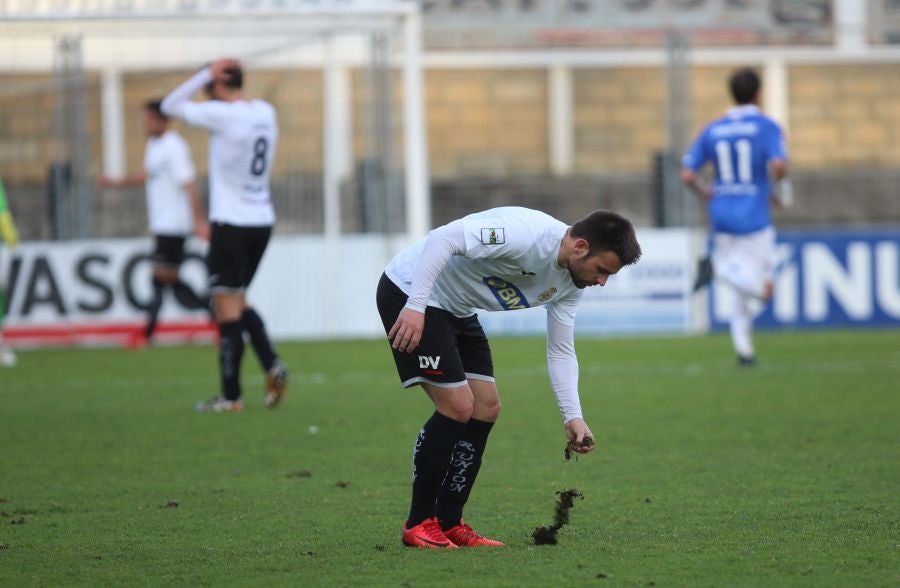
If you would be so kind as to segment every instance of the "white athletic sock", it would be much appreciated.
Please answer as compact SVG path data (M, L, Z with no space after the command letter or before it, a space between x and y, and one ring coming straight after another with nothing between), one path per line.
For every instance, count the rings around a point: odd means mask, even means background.
M732 341L735 352L740 356L745 357L754 357L754 350L752 340L753 314L751 314L748 302L749 296L740 292L736 292L734 307L729 322Z

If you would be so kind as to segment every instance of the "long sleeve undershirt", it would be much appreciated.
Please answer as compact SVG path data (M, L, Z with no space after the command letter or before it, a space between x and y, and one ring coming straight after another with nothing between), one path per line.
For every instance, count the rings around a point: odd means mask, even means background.
M185 108L195 94L206 85L214 79L209 68L205 67L193 76L173 90L169 95L164 98L161 104L161 109L164 114L181 119L185 119Z
M564 422L583 417L578 391L579 367L574 345L574 326L565 325L548 313L547 318L547 363L549 378Z
M556 319L548 312L547 327L547 365L551 385L564 421L567 422L575 418L583 418L578 391L578 372L579 368L574 346L574 326L564 324ZM467 249L464 229L462 221L458 220L430 231L425 243L414 274L410 295L405 307L415 311L424 313L436 280L453 255L465 255Z
M453 255L465 255L466 249L465 235L462 221L458 220L433 230L429 233L415 271L410 295L405 307L424 313L433 287L441 272Z

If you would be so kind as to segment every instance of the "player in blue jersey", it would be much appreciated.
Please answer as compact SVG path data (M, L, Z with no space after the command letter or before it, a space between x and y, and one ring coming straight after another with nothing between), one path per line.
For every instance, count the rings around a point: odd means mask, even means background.
M701 261L697 288L709 282L714 275L735 290L735 304L729 321L732 340L740 365L754 365L755 353L752 340L753 306L770 301L773 291L772 275L775 241L775 233L771 219L771 201L790 206L791 191L787 179L787 152L782 130L774 120L763 114L759 107L761 85L759 77L752 69L740 69L730 76L729 86L736 105L703 129L683 158L681 180L707 203L713 238L712 263ZM697 173L710 162L715 170L714 182L710 186ZM773 183L777 183L780 190L773 190Z

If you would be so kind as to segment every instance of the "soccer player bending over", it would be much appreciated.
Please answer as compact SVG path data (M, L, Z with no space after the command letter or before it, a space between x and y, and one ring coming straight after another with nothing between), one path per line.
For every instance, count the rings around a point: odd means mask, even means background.
M436 408L420 431L414 448L412 502L401 536L405 545L427 548L454 548L458 546L499 546L503 543L481 536L463 521L463 511L480 468L489 433L500 412L500 401L495 381L489 343L476 315L476 309L509 311L544 305L547 311L547 360L550 382L563 418L566 440L572 449L582 454L593 450L593 436L583 418L578 392L578 365L574 347L574 321L576 309L585 287L605 284L610 276L639 259L641 252L632 224L618 214L600 210L569 226L541 212L519 207L502 207L470 215L433 230L427 238L398 253L389 263L377 287L377 304L403 387L422 386Z
M752 337L754 306L770 301L773 293L773 271L775 248L775 233L771 219L770 199L775 199L780 205L791 206L793 197L787 177L787 150L781 127L760 111L760 79L752 69L740 69L730 77L729 85L736 106L728 110L725 115L709 124L691 145L683 158L682 181L706 202L713 235L712 263L702 259L696 288L702 287L715 276L733 289L736 295L729 322L732 341L740 366L753 366L756 360ZM712 163L715 171L715 182L710 188L696 175L708 163ZM779 192L773 191L769 173L779 186Z
M195 405L198 412L236 412L244 409L240 381L240 366L244 348L243 332L247 331L251 343L267 376L265 403L270 409L280 402L286 390L288 373L278 358L261 318L247 302L245 295L267 246L275 219L270 193L269 179L278 133L275 109L265 101L248 99L243 92L243 71L239 62L232 59L220 59L196 74L173 91L161 104L164 113L209 131L210 245L207 262L213 307L220 334L219 358L222 394ZM211 100L192 103L191 96L203 88Z

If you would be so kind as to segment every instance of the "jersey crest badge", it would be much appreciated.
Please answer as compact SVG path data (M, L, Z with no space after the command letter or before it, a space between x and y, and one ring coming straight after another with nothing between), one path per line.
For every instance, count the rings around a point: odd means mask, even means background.
M552 287L546 291L542 292L538 297L541 302L546 302L556 294L558 288Z
M481 242L486 245L505 244L505 237L504 228L481 228Z

